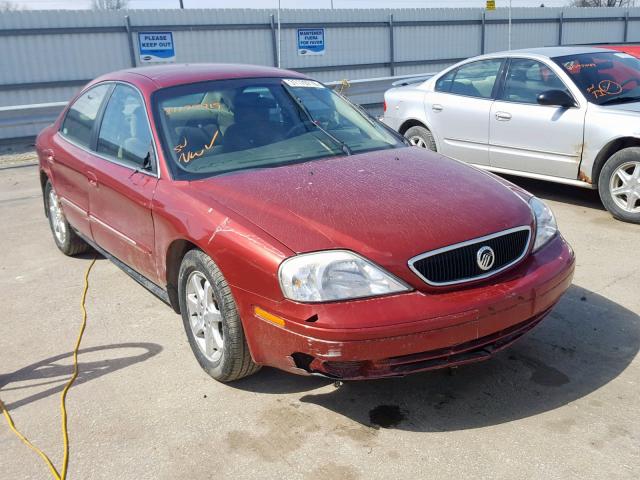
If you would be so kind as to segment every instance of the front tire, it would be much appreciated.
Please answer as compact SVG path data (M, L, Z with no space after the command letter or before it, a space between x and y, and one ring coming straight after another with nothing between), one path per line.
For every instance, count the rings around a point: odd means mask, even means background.
M44 192L44 200L50 227L55 244L61 252L68 256L74 256L87 251L90 247L84 240L77 235L64 216L60 201L50 181L47 181Z
M180 268L178 281L180 310L188 340L192 350L200 366L213 378L222 382L229 382L251 375L259 370L260 366L255 364L251 357L238 311L229 286L215 263L201 250L191 250L185 255Z
M640 223L640 147L630 147L621 150L612 155L606 162L600 173L598 184L600 198L606 209L617 219L636 224Z
M427 128L420 126L413 126L406 131L404 135L411 144L411 145L429 149L435 152L437 151L436 143L431 132Z

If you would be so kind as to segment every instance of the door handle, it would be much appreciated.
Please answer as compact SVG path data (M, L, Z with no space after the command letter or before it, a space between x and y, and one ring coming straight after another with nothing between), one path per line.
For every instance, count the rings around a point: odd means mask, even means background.
M440 104L433 104L431 108L432 108L433 111L438 112L442 111L443 110L443 106Z
M98 182L97 177L94 172L87 172L87 179L90 186L96 187L98 186Z
M506 112L496 112L495 117L498 121L507 121L511 119L512 117L512 115L510 113Z

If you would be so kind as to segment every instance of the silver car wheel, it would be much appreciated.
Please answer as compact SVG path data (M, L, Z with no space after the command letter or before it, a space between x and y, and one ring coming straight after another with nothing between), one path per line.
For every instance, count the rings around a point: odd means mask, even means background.
M214 298L212 286L204 274L198 271L193 271L187 280L186 287L186 301L191 329L195 340L202 354L209 360L215 362L219 360L223 353L224 345L222 315Z
M416 135L416 136L409 137L409 142L411 145L416 146L423 148L428 148L427 143L420 137Z
M64 244L67 237L67 226L58 197L52 187L49 192L48 204L49 214L54 235L60 244Z
M627 212L632 213L636 213L640 212L640 161L632 161L620 165L613 173L610 180L610 190L611 196L618 207Z

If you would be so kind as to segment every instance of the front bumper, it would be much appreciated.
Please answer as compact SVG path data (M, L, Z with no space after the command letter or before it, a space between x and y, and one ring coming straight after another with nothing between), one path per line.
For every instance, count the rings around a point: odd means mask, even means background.
M571 284L575 263L573 251L559 234L547 245L510 271L501 274L482 285L434 293L415 291L397 295L329 304L307 305L289 301L273 302L245 291L235 292L252 356L257 363L304 375L317 374L343 379L379 378L480 361L509 345L540 322ZM278 326L253 314L255 305L284 318L285 326Z

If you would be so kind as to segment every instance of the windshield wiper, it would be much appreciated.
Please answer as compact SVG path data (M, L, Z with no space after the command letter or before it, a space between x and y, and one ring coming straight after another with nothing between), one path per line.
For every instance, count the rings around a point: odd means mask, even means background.
M605 101L600 103L599 105L607 105L619 103L624 103L631 102L640 101L640 96L623 96L625 97L620 97L609 99Z
M307 117L308 121L334 142L338 144L343 152L347 155L352 155L353 153L349 146L344 142L340 140L326 130L316 122L311 114L300 98L290 89L290 87L283 83L282 84L284 89L298 107L301 112Z

